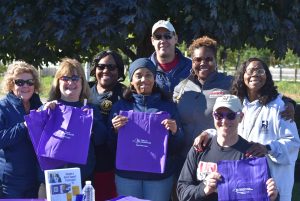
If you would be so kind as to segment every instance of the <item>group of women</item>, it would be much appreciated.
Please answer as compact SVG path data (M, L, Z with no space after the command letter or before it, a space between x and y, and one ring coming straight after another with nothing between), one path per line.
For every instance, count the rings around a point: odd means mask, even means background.
M81 65L76 59L66 58L62 60L54 78L47 103L42 104L38 94L40 87L37 71L32 65L22 61L13 62L8 68L3 81L3 88L7 94L0 102L0 164L1 198L38 198L40 184L44 182L28 133L24 117L31 110L47 108L53 108L58 103L76 107L82 107L86 98L90 106L94 111L94 119L87 163L81 167L82 180L92 179L96 192L96 199L100 201L112 198L118 195L129 195L144 199L156 201L168 201L172 190L173 183L177 178L188 150L193 143L194 138L207 128L213 128L212 109L216 98L229 92L232 78L217 72L216 51L216 42L208 37L203 37L194 41L190 48L192 63L191 75L176 86L173 98L160 89L156 83L156 66L147 58L140 58L130 64L129 71L129 87L124 86L121 82L125 79L123 62L119 54L113 51L104 51L96 55L92 62L91 75L95 77L95 82L88 83ZM291 192L293 185L294 168L299 148L299 137L293 122L285 121L278 113L283 110L284 104L274 85L268 66L262 60L255 58L251 58L242 65L233 83L232 92L244 102L244 107L247 123L253 114L257 115L252 125L242 123L240 134L246 139L255 143L249 152L253 155L266 155L275 168L271 168L271 172L278 183L284 181L285 187L279 184L279 194L286 200L291 200ZM163 174L132 171L115 170L115 156L114 151L118 135L118 130L127 123L128 119L118 114L122 110L131 110L151 113L162 111L170 113L170 118L161 122L169 132L166 166ZM79 166L76 164L69 164L65 167ZM288 177L284 178L281 173L285 172Z

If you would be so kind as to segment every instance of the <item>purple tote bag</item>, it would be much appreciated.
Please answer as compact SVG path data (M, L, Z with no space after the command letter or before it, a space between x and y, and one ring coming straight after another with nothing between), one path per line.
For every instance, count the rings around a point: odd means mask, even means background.
M92 126L93 120L93 109L88 109L84 110L80 108L59 104L52 110L50 110L50 116L45 126L39 143L37 152L39 156L41 156L64 161L72 163L85 164L87 159Z
M24 117L25 120L28 128L28 132L32 143L36 154L37 154L38 145L44 128L49 118L49 112L50 111L46 110L41 111L31 110L29 114L25 116ZM42 170L44 170L56 168L62 166L66 164L66 162L49 158L36 155L40 166Z
M157 173L163 173L164 171L167 151L168 131L161 123L164 119L171 117L167 112L151 113L138 112L130 111L120 111L120 115L128 117L128 122L124 126L119 129L118 135L118 139L116 159L116 168L122 170L137 171Z
M260 158L251 158L234 161L219 161L217 165L218 171L222 176L222 182L218 182L218 201L228 201L232 200L239 201L269 201L269 198L267 194L266 181L268 180L269 176L267 161L268 160L264 157Z

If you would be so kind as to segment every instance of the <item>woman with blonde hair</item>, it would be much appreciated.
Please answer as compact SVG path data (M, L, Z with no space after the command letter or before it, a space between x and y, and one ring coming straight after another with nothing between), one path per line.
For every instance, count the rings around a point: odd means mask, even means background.
M90 143L89 148L88 156L86 164L82 165L68 164L67 167L80 167L81 171L82 181L88 180L92 180L93 173L95 164L94 145L95 141L100 143L105 143L107 138L107 130L100 112L99 109L90 103L89 102L90 89L87 80L86 80L84 71L80 62L75 59L68 58L64 58L61 62L53 80L48 102L44 106L44 108L49 108L53 109L56 104L61 104L80 108L85 105L85 100L87 100L87 107L93 109L93 123Z
M28 130L24 119L24 115L28 114L30 110L39 108L42 104L38 93L40 89L40 84L37 70L31 65L23 61L16 61L9 65L2 82L3 90L7 95L0 101L0 144L1 154L0 175L2 195L1 198L37 198L38 194L39 184L37 175L38 167L37 159L32 144L28 135Z

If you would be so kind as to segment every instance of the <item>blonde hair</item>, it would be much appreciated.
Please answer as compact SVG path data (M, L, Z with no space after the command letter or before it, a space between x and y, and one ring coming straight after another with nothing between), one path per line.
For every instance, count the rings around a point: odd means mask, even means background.
M83 102L85 98L86 99L89 99L90 93L90 89L87 80L86 80L84 71L81 64L78 60L70 58L65 58L63 59L62 59L58 69L53 80L51 89L49 95L49 101L56 100L61 98L61 93L59 87L59 79L63 76L71 76L75 74L76 74L81 77L82 81L82 90L80 94L79 101Z
M18 60L20 61L15 61L9 65L8 66L7 70L4 76L4 78L2 82L2 90L5 94L6 93L13 91L14 85L14 81L17 75L23 74L24 73L28 73L32 75L33 76L34 84L34 88L36 93L39 93L40 89L40 83L39 79L38 72L35 67L29 64L24 61L22 61Z

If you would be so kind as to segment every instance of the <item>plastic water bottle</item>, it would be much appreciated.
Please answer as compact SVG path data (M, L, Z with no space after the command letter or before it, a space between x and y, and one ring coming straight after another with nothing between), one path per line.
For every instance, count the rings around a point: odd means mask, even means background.
M92 185L91 182L92 181L87 181L86 180L85 185L82 191L83 195L83 201L95 201L95 190Z

